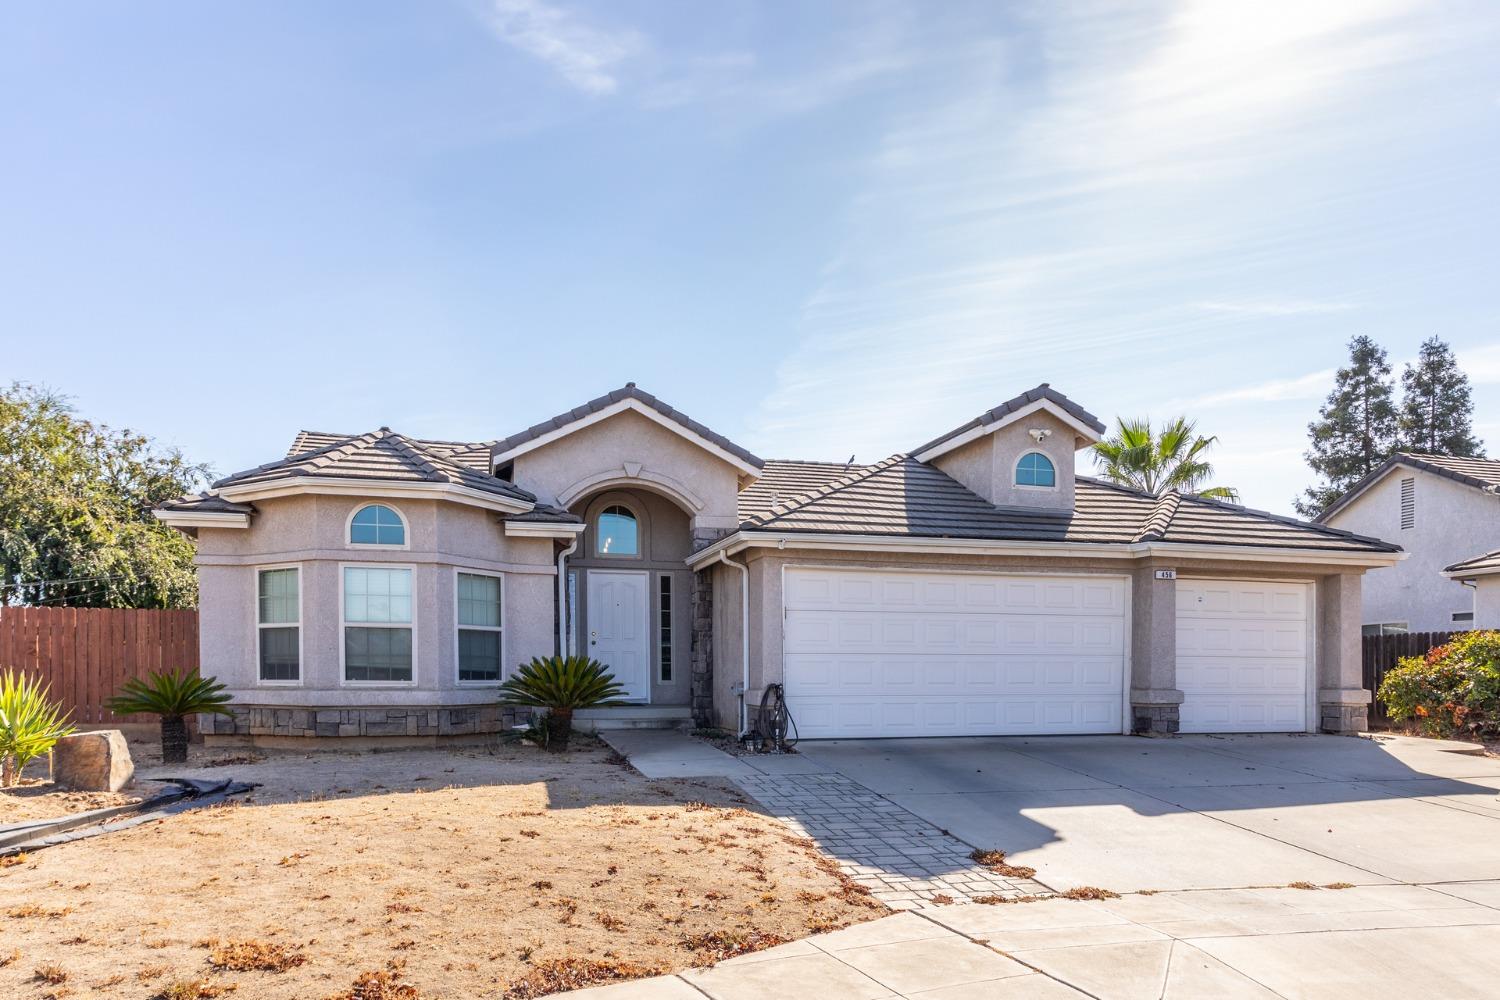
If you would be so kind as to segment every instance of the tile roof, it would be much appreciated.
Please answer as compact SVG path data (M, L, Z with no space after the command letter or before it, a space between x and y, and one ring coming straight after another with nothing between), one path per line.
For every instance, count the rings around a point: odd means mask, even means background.
M494 442L460 442L420 439L410 439L418 446L451 459L482 473L490 473L490 448ZM341 443L359 435L300 430L286 454L287 459Z
M1432 473L1478 489L1500 489L1500 460L1435 455L1415 452L1397 452L1377 469L1357 482L1320 514L1318 520L1322 522L1345 507L1393 468L1402 465Z
M453 443L432 443L411 439L385 428L372 432L343 438L302 431L287 458L228 476L213 484L213 488L304 478L362 479L372 481L446 483L526 502L534 502L535 496L511 483L492 476L460 459L470 446ZM300 444L309 450L297 451Z
M832 463L796 460L766 460L759 478L738 493L739 516L745 521L776 505L802 496L856 471L863 470L867 466L850 463Z
M1500 572L1500 550L1495 550L1445 567L1444 573L1459 574L1471 572L1478 574L1485 574Z
M1028 405L1044 399L1054 403L1079 421L1102 435L1107 429L1098 418L1046 383L1042 384L997 406L973 419L912 450L912 454L922 454L933 448L976 428L992 424Z
M634 399L681 426L758 469L764 465L763 460L714 431L638 388L632 381L624 386L550 419L494 443L493 448L495 454L501 454L607 408L626 399Z
M231 502L209 492L202 492L184 496L158 504L156 509L174 511L213 513L254 513L254 507L249 504Z
M1400 551L1388 543L1229 504L1186 495L1155 496L1089 478L1077 477L1073 511L1051 511L996 507L938 469L904 454L868 466L854 467L842 476L829 477L800 496L785 497L773 505L763 496L741 504L742 531L838 533L940 538L1125 544L1150 541L1352 551ZM781 474L786 463L770 463L773 477Z

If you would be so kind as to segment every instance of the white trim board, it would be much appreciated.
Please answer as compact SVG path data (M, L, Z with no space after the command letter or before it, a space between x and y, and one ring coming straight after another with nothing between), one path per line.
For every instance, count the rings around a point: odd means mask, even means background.
M926 462L993 433L1034 413L1043 410L1069 427L1089 445L1101 440L1100 434L1049 399L1043 398L1012 411L993 421L979 425L953 437L935 444L912 456L918 461Z

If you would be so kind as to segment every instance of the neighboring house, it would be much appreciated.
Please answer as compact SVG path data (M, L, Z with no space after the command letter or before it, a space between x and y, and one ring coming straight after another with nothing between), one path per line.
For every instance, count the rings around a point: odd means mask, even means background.
M237 717L205 720L209 736L423 736L490 731L514 721L495 707L497 682L523 661L561 649L604 660L637 705L589 713L600 726L661 721L742 726L742 691L753 710L769 684L780 684L801 737L1228 731L1351 731L1364 727L1369 694L1361 688L1359 613L1362 574L1402 558L1395 544L1184 495L1152 496L1074 474L1075 452L1099 440L1103 424L1044 384L919 447L868 466L762 460L630 384L516 435L478 445L417 440L383 429L363 435L300 433L284 459L221 480L205 493L162 506L158 517L198 537L202 669L221 678L235 697Z
M1364 582L1362 623L1366 634L1462 630L1475 626L1475 590L1464 583L1465 576L1448 573L1449 567L1500 547L1500 461L1399 452L1378 469L1358 482L1320 516L1319 521L1329 526L1398 543L1410 557L1392 566L1372 571Z

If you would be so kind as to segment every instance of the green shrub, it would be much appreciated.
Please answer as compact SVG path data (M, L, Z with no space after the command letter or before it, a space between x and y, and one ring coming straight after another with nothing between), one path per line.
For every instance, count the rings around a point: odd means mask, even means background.
M555 657L535 659L521 667L500 685L501 704L546 709L547 713L548 746L556 751L566 749L571 732L573 712L577 709L618 705L623 690L606 666L598 661L579 656Z
M49 688L35 678L7 669L0 677L0 786L11 786L17 782L24 767L32 760L49 752L60 738L75 731L58 704L49 701Z
M1422 656L1404 657L1383 679L1376 694L1394 722L1409 722L1422 735L1441 738L1500 739L1500 631L1472 631L1464 634Z

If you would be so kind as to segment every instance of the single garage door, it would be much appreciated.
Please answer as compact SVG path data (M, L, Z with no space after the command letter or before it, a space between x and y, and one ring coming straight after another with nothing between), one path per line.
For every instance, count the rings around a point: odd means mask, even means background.
M1226 580L1179 580L1177 584L1177 680L1185 699L1179 712L1182 732L1300 732L1306 729L1310 657L1309 616L1310 588L1308 584Z
M799 735L808 738L1114 733L1122 732L1125 582L1118 577L1064 577L858 571L788 568L785 574L784 689Z

